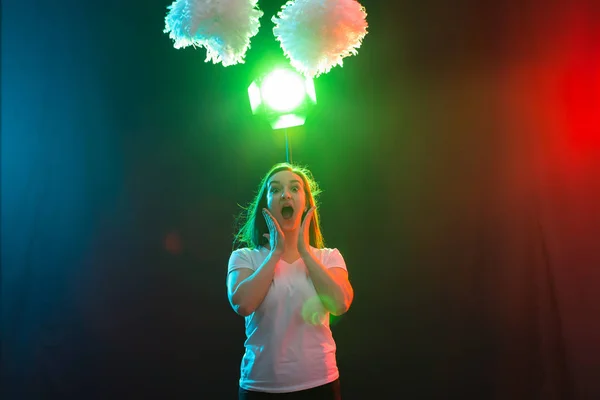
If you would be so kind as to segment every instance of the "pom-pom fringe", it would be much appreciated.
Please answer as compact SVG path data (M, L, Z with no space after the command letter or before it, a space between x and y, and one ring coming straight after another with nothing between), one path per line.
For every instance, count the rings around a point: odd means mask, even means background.
M257 7L257 0L177 0L167 7L169 11L165 19L165 26L164 33L169 33L169 37L174 40L174 47L178 49L189 46L206 48L207 53L206 62L221 63L224 67L244 62L245 55L250 46L250 38L257 34L260 26L259 20L264 13Z
M286 3L276 17L271 18L275 24L274 35L279 42L285 54L290 60L292 66L307 77L315 77L328 72L336 65L343 65L343 58L356 54L367 32L366 12L364 7L355 0L291 0Z

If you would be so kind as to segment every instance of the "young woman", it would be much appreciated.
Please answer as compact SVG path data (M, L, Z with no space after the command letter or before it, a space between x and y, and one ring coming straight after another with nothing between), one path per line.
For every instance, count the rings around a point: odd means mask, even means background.
M245 350L241 365L239 399L286 398L320 400L341 399L339 377L335 354L336 347L329 325L329 314L340 315L347 311L353 301L353 291L343 257L337 249L324 248L319 223L316 199L319 193L317 186L308 170L289 164L278 164L267 173L260 184L257 196L244 213L245 221L235 239L245 247L233 251L229 260L227 281L228 297L231 305L236 312L245 318L246 333Z

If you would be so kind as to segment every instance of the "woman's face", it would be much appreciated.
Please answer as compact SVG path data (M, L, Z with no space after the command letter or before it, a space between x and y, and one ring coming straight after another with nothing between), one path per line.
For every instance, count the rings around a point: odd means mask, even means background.
M302 178L298 175L292 172L284 170L276 173L267 181L267 205L269 210L278 222L283 231L291 231L300 227L302 216L306 208L306 200L304 184Z

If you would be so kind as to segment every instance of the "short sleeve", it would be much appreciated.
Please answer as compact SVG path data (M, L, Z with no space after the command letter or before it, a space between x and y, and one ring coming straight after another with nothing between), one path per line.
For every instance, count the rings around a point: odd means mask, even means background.
M347 271L347 269L344 258L338 249L325 249L326 253L322 263L328 268L338 267L343 269Z
M229 259L228 268L228 274L236 270L242 269L246 268L254 271L256 268L254 265L250 252L250 249L245 248L233 251Z

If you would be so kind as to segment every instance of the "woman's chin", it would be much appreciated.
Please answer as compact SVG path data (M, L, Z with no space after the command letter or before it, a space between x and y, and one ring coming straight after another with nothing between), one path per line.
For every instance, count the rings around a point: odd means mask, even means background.
M280 224L282 231L287 232L296 230L299 226L296 222L296 221L291 219L289 220L283 220Z

